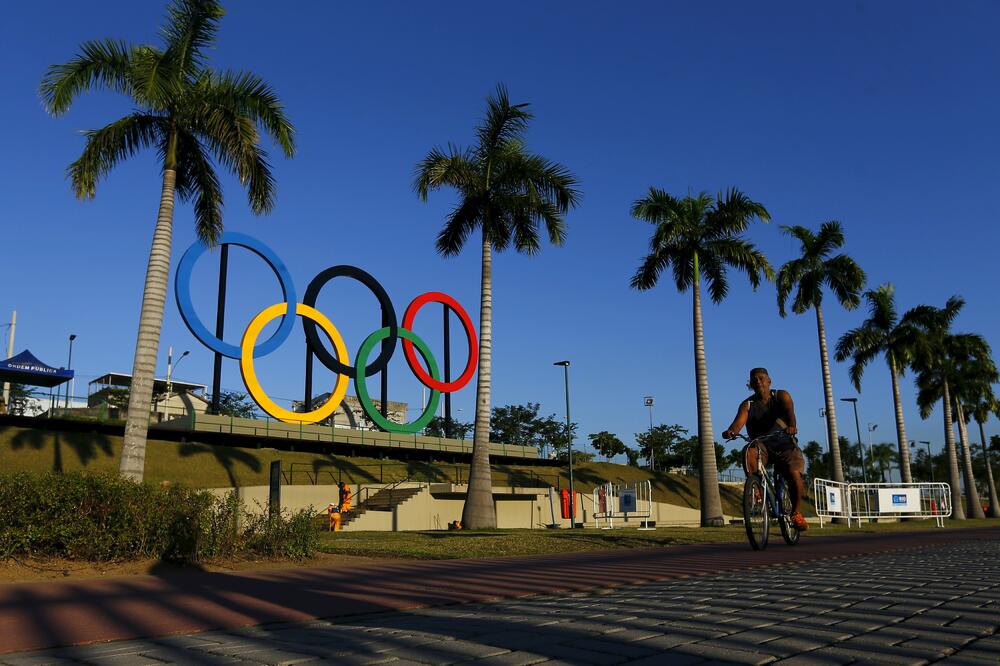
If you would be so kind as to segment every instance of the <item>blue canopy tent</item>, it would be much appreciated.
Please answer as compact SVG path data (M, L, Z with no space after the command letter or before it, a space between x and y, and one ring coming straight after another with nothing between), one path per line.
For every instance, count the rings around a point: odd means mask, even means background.
M46 387L55 387L71 380L74 376L74 371L62 368L56 369L45 364L37 359L28 349L0 363L0 384L6 382Z

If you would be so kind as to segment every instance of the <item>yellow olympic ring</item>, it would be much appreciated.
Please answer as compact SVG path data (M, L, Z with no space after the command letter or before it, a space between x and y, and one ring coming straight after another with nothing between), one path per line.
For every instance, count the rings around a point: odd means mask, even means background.
M289 303L279 303L264 309L254 318L244 333L241 343L240 367L245 384L252 396L265 411L281 421L292 423L316 423L331 415L341 403L346 395L349 379L347 375L340 374L332 394L325 404L315 410L307 412L295 412L282 408L270 399L259 384L253 365L254 348L258 337L264 327L272 320L286 314ZM295 307L296 315L305 317L317 323L327 335L333 345L337 358L346 365L350 362L345 344L338 330L327 317L317 310L299 302Z

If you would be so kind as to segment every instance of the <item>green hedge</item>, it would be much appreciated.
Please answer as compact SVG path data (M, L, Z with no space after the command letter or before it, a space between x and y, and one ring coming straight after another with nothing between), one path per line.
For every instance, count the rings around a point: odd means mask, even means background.
M252 556L304 558L314 554L318 535L311 522L311 514L305 511L272 519L265 515L247 515L242 511L235 493L220 499L210 493L177 486L161 487L136 483L114 475L58 474L23 473L0 475L0 560L15 557L57 557L93 561L129 560L153 557L176 561L200 561Z

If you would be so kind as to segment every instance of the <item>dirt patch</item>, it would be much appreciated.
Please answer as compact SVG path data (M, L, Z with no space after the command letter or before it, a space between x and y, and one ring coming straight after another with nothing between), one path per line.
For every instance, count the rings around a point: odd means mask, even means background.
M331 566L342 568L367 564L378 561L373 558L319 552L314 558L307 560L278 559L274 560L239 560L191 565L177 565L153 559L133 561L97 563L68 560L58 558L41 560L25 559L0 561L0 584L8 583L147 575L167 575L198 571L227 572L268 570L286 568L311 568Z

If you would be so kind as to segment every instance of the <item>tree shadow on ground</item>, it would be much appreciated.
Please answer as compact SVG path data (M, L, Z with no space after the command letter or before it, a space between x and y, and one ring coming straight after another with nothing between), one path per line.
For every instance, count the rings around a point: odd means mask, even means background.
M15 451L28 448L42 450L51 444L53 451L52 472L64 472L63 453L63 447L69 448L75 453L81 465L85 467L102 453L109 458L113 455L113 447L109 436L94 432L89 433L77 432L68 433L35 429L26 429L20 431L10 439L11 449Z
M189 457L204 454L211 454L225 470L229 478L231 487L240 487L235 471L236 464L241 464L255 473L259 473L262 468L261 462L255 455L240 448L227 446L215 446L194 442L181 443L179 450L180 457Z

